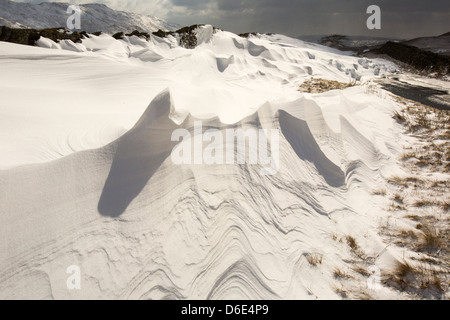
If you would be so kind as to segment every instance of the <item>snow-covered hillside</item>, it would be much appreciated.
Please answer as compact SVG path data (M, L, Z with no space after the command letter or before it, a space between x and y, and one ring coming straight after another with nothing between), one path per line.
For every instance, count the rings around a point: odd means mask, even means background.
M169 23L161 19L156 17L114 10L102 4L86 4L78 6L81 8L81 31L92 32L100 31L112 33L119 32L130 32L134 30L138 30L142 32L152 32L160 29L165 30L175 30L179 28L178 25ZM67 20L70 15L66 12L70 4L57 2L43 2L39 4L34 4L10 1L8 0L0 0L0 17L10 22L5 24L7 27L12 22L18 23L27 27L36 29L66 27ZM2 24L2 20L0 18L0 24Z
M5 26L11 28L25 28L27 27L19 23L10 21L6 19L0 17L0 26Z
M346 289L355 294L350 297L398 298L406 295L385 285L371 292L367 287L370 270L387 270L410 253L386 241L379 233L380 222L386 217L386 199L373 195L373 190L386 188L388 177L406 174L397 161L403 151L403 127L391 117L402 106L381 90L375 89L374 80L397 71L394 63L380 59L362 59L328 48L279 35L257 35L246 39L205 25L196 30L197 45L195 49L182 48L174 35L162 38L151 35L150 41L134 36L117 40L106 34L91 37L76 44L70 41L55 42L41 37L37 47L0 43L0 234L0 298L120 299L340 299ZM205 130L213 128L223 132L228 128L279 130L279 171L273 176L261 175L261 164L210 165L202 164L174 164L170 155L176 144L170 137L176 129L184 129L196 136L194 122L202 122ZM299 92L299 85L312 77L357 84L346 89L317 93ZM68 290L66 269L73 264L81 269L81 290Z

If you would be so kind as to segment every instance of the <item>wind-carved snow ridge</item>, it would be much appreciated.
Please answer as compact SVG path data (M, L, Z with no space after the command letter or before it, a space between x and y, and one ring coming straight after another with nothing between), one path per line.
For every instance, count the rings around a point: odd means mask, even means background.
M119 139L103 148L80 152L52 163L1 171L0 187L9 189L7 199L2 196L1 217L12 216L2 234L16 235L1 245L3 271L0 276L0 297L7 298L23 286L27 290L19 293L27 297L146 298L205 298L218 299L231 298L268 299L308 297L306 269L299 267L304 254L320 243L321 250L327 250L325 244L329 241L324 235L335 227L329 216L338 211L353 211L352 206L345 201L345 194L356 185L362 186L362 180L345 181L354 173L365 168L360 165L347 168L335 163L323 153L307 120L297 118L285 110L274 111L268 104L254 114L233 125L244 128L279 128L283 134L280 143L280 172L273 176L261 176L257 166L243 165L173 165L169 155L175 143L170 140L172 132L179 127L191 130L195 118L186 114L176 120L175 107L170 92L166 90L155 98L136 125ZM83 266L83 290L77 292L66 291L64 279L65 274L57 269L66 263ZM204 120L205 126L223 129L229 127L216 118ZM19 232L24 223L33 225L26 234ZM14 247L19 254L6 254L9 247ZM334 198L333 202L323 206L324 198ZM342 136L336 145L345 143L346 138ZM324 123L324 119L314 117L314 122ZM308 101L297 103L298 110ZM356 150L366 146L354 144ZM330 288L321 294L331 294Z
M367 87L361 86L319 94L301 94L297 86L311 75L342 81L352 81L345 71L358 63L357 58L341 54L333 50L278 35L242 38L227 32L205 34L204 39L195 49L180 48L175 37L142 39L130 36L118 41L105 34L82 40L81 52L0 44L1 79L15 70L7 88L0 87L0 94L8 104L4 105L0 128L4 141L0 146L1 153L10 155L3 159L0 177L0 298L69 299L294 299L339 298L334 287L333 271L338 262L352 260L352 253L332 239L332 233L358 235L369 242L376 253L384 248L372 229L375 206L371 191L395 165L393 160L400 148L397 144L398 129L391 117L395 104L367 92ZM261 175L262 164L174 164L170 154L178 143L170 138L175 130L184 129L194 136L196 122L202 122L203 129L279 130L279 170L273 175ZM68 290L66 269L73 265L81 267L81 290ZM367 69L356 70L366 82L374 77L372 66L390 68L389 61L367 61ZM324 257L321 266L314 267L306 259L313 252ZM16 94L24 85L29 89L27 96ZM20 118L25 109L33 122ZM20 150L27 150L42 157L36 159ZM340 69L330 60L339 61ZM75 96L67 100L68 92ZM35 138L29 139L31 129Z

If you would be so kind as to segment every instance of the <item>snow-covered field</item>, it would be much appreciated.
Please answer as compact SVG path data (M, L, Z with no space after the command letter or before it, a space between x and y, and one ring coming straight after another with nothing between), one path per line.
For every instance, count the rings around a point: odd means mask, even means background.
M108 35L92 36L81 44L64 41L57 44L41 37L36 48L0 42L0 298L38 298L73 299L79 298L168 299L340 299L346 291L350 297L399 298L409 296L387 286L368 288L368 281L406 257L406 249L390 244L379 232L381 222L386 216L386 199L373 194L373 190L385 188L390 177L404 175L405 171L397 159L402 155L405 140L404 129L392 116L403 107L372 81L397 71L394 63L379 59L362 59L328 48L279 35L264 35L245 38L206 26L197 30L198 46L193 50L182 48L175 37L143 39L132 36L118 41ZM280 130L280 160L278 173L272 176L260 175L260 165L175 165L169 155L176 144L170 140L174 130L184 128L193 132L194 121L202 121L206 127L222 130L231 127ZM316 94L299 92L299 84L312 77L356 83L353 87ZM80 266L81 290L68 290L66 269L72 265ZM354 271L355 266L372 271L365 275Z

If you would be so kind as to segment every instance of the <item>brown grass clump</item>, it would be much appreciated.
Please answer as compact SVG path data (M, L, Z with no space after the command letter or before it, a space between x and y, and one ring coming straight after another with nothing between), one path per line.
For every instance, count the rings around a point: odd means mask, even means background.
M408 292L428 299L432 298L441 299L445 294L447 289L446 274L431 268L423 264L419 265L414 265L404 261L399 261L396 265L390 272L384 275L384 283L387 285L399 290Z
M394 118L397 122L401 123L405 123L407 120L405 116L403 116L405 115L397 111L395 113L394 111L393 120Z
M404 200L403 196L399 194L395 194L392 200L397 203L402 204L404 204Z
M343 286L343 285L338 286L336 283L333 287L336 293L340 296L345 299L348 298L349 293Z
M365 252L363 251L357 243L355 238L351 236L347 235L346 237L346 241L352 252L358 257L362 259L364 259L366 256Z
M322 264L323 258L323 256L319 254L309 254L305 256L307 260L311 265L316 266L320 264Z
M372 193L373 195L382 196L386 196L387 194L387 193L386 189L376 189L378 190L373 190Z
M418 247L419 251L436 252L444 248L446 241L443 235L438 231L428 226L425 226L421 228L422 233L420 239L421 237L421 241L418 245Z
M408 187L407 181L405 179L398 176L394 176L389 179L388 180L389 183L395 185L404 187Z
M368 269L362 266L358 265L357 265L352 268L353 270L354 271L365 277L369 277L371 274L368 270Z
M427 207L432 206L438 206L440 203L433 200L418 200L414 202L414 207L419 208Z
M333 274L334 278L339 279L352 279L353 277L347 273L338 268L335 268L333 272Z
M355 86L355 83L344 83L332 80L328 80L320 78L312 78L305 81L300 85L299 90L300 92L315 93L321 93L333 90L342 90L351 87Z
M354 237L350 236L348 236L346 237L347 243L352 250L355 251L359 249L359 247Z

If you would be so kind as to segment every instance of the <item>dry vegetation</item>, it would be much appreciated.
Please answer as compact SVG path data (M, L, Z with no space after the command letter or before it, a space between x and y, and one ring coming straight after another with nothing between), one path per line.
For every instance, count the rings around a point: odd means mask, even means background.
M352 279L353 277L351 275L344 271L339 268L335 268L333 272L333 275L335 279Z
M305 256L307 260L312 266L317 266L321 264L322 264L323 258L324 257L320 254L309 254Z
M417 138L417 145L408 147L406 151L401 157L402 161L411 163L418 167L431 167L432 170L446 173L450 173L450 112L445 110L437 110L419 103L413 103L408 100L397 97L394 100L407 106L400 112L393 113L393 118L400 123L406 128L407 133Z
M359 250L359 247L354 237L348 235L346 238L347 242L347 243L352 250L354 252Z
M373 195L382 196L386 196L387 194L387 193L386 189L376 189L378 190L373 190L372 193Z
M450 274L450 249L448 245L450 237L450 219L448 215L450 198L449 186L450 158L450 112L437 110L399 97L395 97L396 101L406 106L402 111L394 113L393 117L396 121L404 126L406 134L414 143L405 147L405 151L398 159L409 176L394 176L389 178L387 192L373 191L373 194L386 196L390 204L388 209L391 213L385 223L381 225L381 233L388 244L404 249L405 255L404 261L398 262L394 269L383 272L383 282L385 286L410 294L413 298L434 299L448 299L448 278Z
M372 290L367 291L367 281L373 274L370 269L373 268L376 257L368 254L364 251L353 236L332 233L331 238L338 243L345 244L353 255L352 259L343 261L346 263L342 266L336 267L331 270L332 275L336 282L333 285L334 291L340 296L345 299L352 299L367 300L375 298L372 295L376 293ZM355 290L355 282L358 283L359 288Z
M328 80L320 78L312 78L305 81L299 86L299 91L303 92L312 93L321 93L333 90L340 90L355 86L356 84L355 82L351 83L344 83L332 80Z
M406 134L404 142L406 144L404 153L400 155L398 161L404 169L405 174L388 177L384 188L372 190L372 195L385 198L386 204L386 216L380 219L380 232L386 247L380 252L370 252L371 248L361 249L365 242L360 243L351 235L333 233L329 236L339 245L345 245L352 255L351 260L346 260L344 265L331 269L335 282L332 289L344 299L361 299L384 298L383 294L373 290L367 290L366 282L373 274L372 272L378 257L390 247L390 252L403 252L403 257L393 268L381 270L381 281L384 289L395 292L400 298L425 299L449 299L450 255L450 218L448 214L450 206L450 164L450 112L436 110L414 102L400 98L395 99L405 105L404 109L392 115L395 120L403 126ZM305 84L306 89L311 84ZM359 288L354 285L359 282Z
M400 261L392 270L384 274L383 280L384 284L402 291L407 292L419 298L436 299L442 299L444 296L448 288L447 276L447 272L446 272L440 268L434 268L428 265L422 263L414 264L404 261Z
M334 288L335 292L340 296L345 299L346 298L348 298L349 293L344 287L342 284L337 285L336 283L334 286Z

